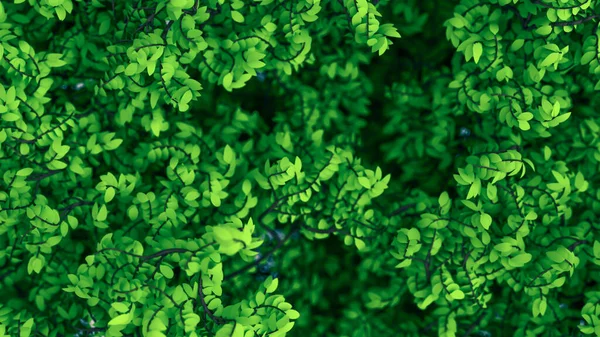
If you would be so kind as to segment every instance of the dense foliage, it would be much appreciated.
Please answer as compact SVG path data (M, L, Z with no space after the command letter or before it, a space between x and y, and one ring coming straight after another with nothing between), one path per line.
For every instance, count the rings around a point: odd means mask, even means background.
M0 336L151 336L281 337L286 336L600 336L600 223L600 164L600 114L595 111L600 87L600 0L333 0L4 0L0 6Z

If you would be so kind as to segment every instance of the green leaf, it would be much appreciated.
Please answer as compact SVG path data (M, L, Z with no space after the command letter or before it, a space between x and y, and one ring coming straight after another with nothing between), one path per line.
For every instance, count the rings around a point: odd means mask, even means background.
M108 322L108 326L122 325L126 325L130 323L131 321L131 317L130 313L125 313L127 314L122 314L117 316L113 318Z
M239 324L236 323L235 325L230 323L226 323L228 324L223 325L216 331L215 336L216 337L233 337L235 327Z
M278 278L274 278L266 289L267 290L265 290L267 294L273 293L276 290L278 286Z
M102 205L98 211L96 218L96 221L102 222L106 220L107 216L107 210L106 205Z
M218 207L220 207L221 203L221 199L219 197L216 193L212 193L210 196L210 200L213 206Z
M489 214L483 213L480 216L480 222L483 227L487 230L488 230L491 225L492 221L492 217Z
M444 207L450 200L448 193L445 191L441 193L438 199L438 203L440 207Z
M521 253L510 259L510 261L511 265L521 267L519 266L523 266L526 264L532 259L532 255L528 253Z
M371 187L371 183L369 179L369 178L362 176L363 177L358 177L358 181L360 184L362 186L367 189L370 189Z
M265 299L265 294L261 292L258 292L255 297L257 305L262 305L264 303Z
M479 42L477 42L473 44L473 56L475 63L478 63L482 55L483 49L483 45Z
M542 26L536 29L535 32L536 34L545 36L550 34L552 31L552 27L549 25L544 25L546 26Z
M198 191L194 190L190 190L185 196L185 200L192 201L193 201L200 197L200 193Z
M240 12L236 11L231 11L231 14L232 18L235 22L242 23L244 22L244 17Z
M234 156L234 155L233 151L229 145L226 145L224 150L223 159L227 164L231 164L233 160Z
M115 189L112 187L108 187L105 192L104 199L105 203L111 202L115 195Z
M502 243L495 245L494 248L495 249L501 252L508 252L512 250L513 249L513 245L510 243Z
M364 241L358 238L354 238L354 242L358 250L359 251L363 251L366 247L366 245Z
M231 335L231 337L243 337L244 335L244 329L242 325L240 324L235 324L233 331Z
M129 312L130 309L129 306L122 302L115 302L110 305L118 312L123 313Z
M225 89L230 90L231 90L231 87L233 79L233 73L228 73L224 76L223 81L223 85Z
M66 10L61 6L54 8L57 16L58 17L60 21L64 21L66 17Z
M593 254L596 258L600 259L600 241L595 240L593 246Z
M170 279L174 277L174 273L172 269L169 266L162 264L160 266L160 273L168 279Z
M539 311L542 316L544 316L547 308L547 301L545 297L540 301L539 307Z
M124 73L128 76L132 76L135 74L136 74L138 67L136 63L130 63L126 68Z
M33 171L33 169L31 168L24 168L17 171L16 176L25 177L30 176Z
M450 295L453 299L460 300L465 298L465 294L460 289L456 289L458 290L453 291Z
M217 227L213 227L213 232L216 238L220 241L229 241L233 239L233 237L231 233L228 229L221 226L215 226Z

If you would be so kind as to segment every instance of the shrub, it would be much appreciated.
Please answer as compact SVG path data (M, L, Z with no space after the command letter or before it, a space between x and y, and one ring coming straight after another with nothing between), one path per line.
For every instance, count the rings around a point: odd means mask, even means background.
M0 336L214 336L218 337L287 336L551 336L600 335L600 292L596 291L600 261L599 212L600 115L594 110L600 85L600 2L593 0L462 0L458 1L320 0L275 1L209 0L17 0L0 2L0 300Z

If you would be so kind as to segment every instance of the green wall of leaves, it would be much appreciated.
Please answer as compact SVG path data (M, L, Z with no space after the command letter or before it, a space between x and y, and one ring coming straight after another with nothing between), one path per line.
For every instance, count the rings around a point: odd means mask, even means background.
M0 2L0 337L127 336L253 337L314 336L348 337L427 336L600 336L600 112L600 9L598 0L8 0Z

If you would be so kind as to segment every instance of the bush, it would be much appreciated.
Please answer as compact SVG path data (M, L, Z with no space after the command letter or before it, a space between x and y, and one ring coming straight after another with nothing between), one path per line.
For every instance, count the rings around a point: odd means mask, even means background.
M214 336L218 337L289 336L553 336L600 335L600 294L598 290L600 189L600 115L595 111L600 87L600 2L595 0L428 0L247 1L239 0L16 0L0 2L0 336Z

